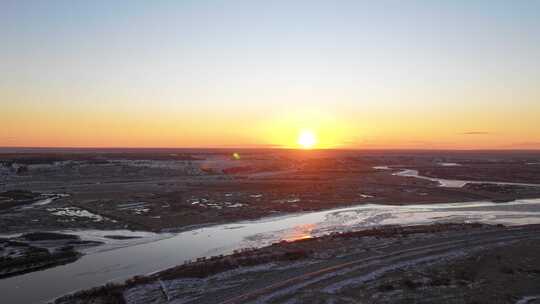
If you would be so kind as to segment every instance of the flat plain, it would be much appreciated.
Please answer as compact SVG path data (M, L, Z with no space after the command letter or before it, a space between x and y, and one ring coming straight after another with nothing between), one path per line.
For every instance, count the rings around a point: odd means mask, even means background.
M72 149L64 150L31 149L20 151L3 150L0 156L0 232L2 236L2 276L12 277L75 262L83 255L97 252L110 241L132 246L147 240L136 234L171 235L206 227L358 206L413 206L476 202L491 202L501 206L517 200L540 198L540 155L533 151L384 151L233 149L108 149ZM126 283L95 289L59 299L58 303L147 303L218 303L217 299L230 299L222 303L264 302L273 303L342 303L433 302L445 298L451 303L461 303L494 276L494 287L511 280L538 282L537 256L531 253L538 251L537 226L506 226L489 223L472 224L467 218L450 222L408 226L383 225L360 229L353 227L348 232L330 230L319 234L303 234L279 240L270 246L236 252L232 255L208 256L151 276L132 279ZM507 303L540 293L536 283L524 283L498 297L472 297L477 303ZM482 261L472 274L456 273L472 260ZM84 231L104 231L103 239L85 239ZM248 284L250 292L234 294L240 281ZM494 262L501 272L485 270ZM525 266L516 261L506 262L513 258L531 262ZM351 271L342 271L347 263L355 264ZM420 264L423 270L404 271ZM500 258L494 256L501 246ZM290 282L293 289L282 282ZM116 231L132 231L124 234Z

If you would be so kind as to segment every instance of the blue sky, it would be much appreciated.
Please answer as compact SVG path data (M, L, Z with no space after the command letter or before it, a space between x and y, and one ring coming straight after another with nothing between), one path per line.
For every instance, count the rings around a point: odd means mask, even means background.
M324 124L341 124L332 145L353 142L386 146L414 146L415 141L434 146L468 146L478 141L481 146L499 147L540 142L540 130L534 118L540 116L540 1L3 1L0 5L0 90L0 101L9 115L9 130L0 133L0 145L25 144L24 137L30 137L28 145L36 140L24 125L36 116L52 127L39 132L39 138L58 137L53 141L67 145L81 145L74 134L58 135L75 122L64 117L79 117L85 124L80 131L90 140L101 137L109 130L115 135L105 142L109 145L126 133L113 120L121 121L127 126L145 124L156 130L170 129L172 133L156 142L154 132L122 144L159 145L194 145L231 144L234 137L246 144L278 144L286 130L304 127L330 129ZM492 134L472 139L455 135L474 131ZM162 117L163 125L150 119L148 115ZM226 128L228 120L236 121L234 129ZM429 130L437 121L446 126ZM272 134L271 125L278 125L278 134ZM245 132L245 127L255 127L256 133ZM103 131L93 135L92 125ZM500 126L501 119L508 119L508 125Z

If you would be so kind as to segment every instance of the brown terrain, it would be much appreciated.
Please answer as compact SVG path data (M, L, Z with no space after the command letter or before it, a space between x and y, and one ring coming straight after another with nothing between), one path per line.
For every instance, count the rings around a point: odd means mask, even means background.
M132 278L123 284L111 284L66 296L56 300L55 304L90 303L328 303L532 303L540 298L540 241L538 234L540 227L534 226L515 228L494 227L476 224L463 225L447 224L409 227L386 227L281 243L256 250L241 251L229 256L221 256L203 259L148 276Z
M242 220L293 212L319 210L364 203L395 204L460 202L478 200L506 201L518 198L539 197L539 187L489 185L468 185L462 188L442 188L432 181L391 175L401 168L417 169L427 176L462 179L534 183L539 182L540 166L532 164L540 158L535 153L469 152L385 152L247 150L238 152L240 159L234 159L232 150L182 151L135 152L85 152L0 154L2 169L0 177L0 230L4 233L75 228L111 229L116 228L155 231L186 229L193 226ZM56 198L49 204L13 208L17 205L28 205L44 197L39 194L68 194ZM395 170L375 170L373 166L391 165ZM439 165L445 162L459 162L461 166L446 167Z
M299 212L322 210L368 203L396 205L490 201L502 203L522 198L540 198L540 153L520 151L358 151L228 150L75 150L55 151L30 149L0 153L0 252L0 276L7 277L73 262L81 257L80 248L100 245L63 232L67 230L104 230L123 229L154 232L177 232L204 226ZM149 276L139 276L126 282L81 292L61 298L57 303L165 303L175 300L185 303L345 303L514 303L533 303L538 295L539 244L537 226L510 228L470 224L449 224L409 227L387 227L275 244L261 249L241 251L229 256L205 258ZM443 187L435 180L395 175L407 169L417 170L424 177L476 181L460 187ZM129 236L115 235L108 238L121 240ZM498 184L493 182L519 183L515 184ZM241 284L245 291L237 292Z

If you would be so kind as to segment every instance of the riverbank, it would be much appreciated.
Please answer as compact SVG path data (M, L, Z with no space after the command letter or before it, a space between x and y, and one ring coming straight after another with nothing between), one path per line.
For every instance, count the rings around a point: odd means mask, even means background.
M472 155L468 153L406 152L395 153L383 152L364 155L357 151L294 151L265 150L261 151L233 151L241 157L232 157L230 151L192 151L184 153L109 154L95 153L46 157L42 155L11 155L0 173L0 190L4 195L0 201L0 233L14 237L22 233L50 231L79 235L82 239L104 242L99 246L80 249L85 255L70 264L0 280L0 293L10 302L37 303L55 298L60 295L110 282L120 282L135 275L146 274L170 268L199 258L231 254L243 248L260 248L284 241L291 241L388 225L422 225L476 222L493 225L502 224L511 226L540 223L540 202L531 198L540 197L540 188L523 185L503 185L491 182L490 178L457 187L442 187L439 179L417 176L402 176L394 174L406 169L455 168L479 177L478 161L486 168L510 166L515 174L522 167L530 173L537 168L528 164L537 161L539 155L514 153ZM506 178L519 177L513 173Z
M429 225L437 223L463 223L478 222L494 225L501 224L515 226L540 222L540 200L522 200L508 203L479 202L444 204L395 206L364 204L353 207L266 218L255 221L244 221L202 228L170 235L166 238L154 240L148 239L115 240L110 242L140 242L132 246L118 246L110 250L96 250L85 255L75 262L60 267L0 280L0 291L4 298L16 303L40 303L68 293L94 286L99 286L107 282L120 282L136 275L147 274L181 265L187 261L195 261L199 258L230 254L243 248L261 248L284 240L289 241L318 237L334 233L340 233L388 225ZM122 233L111 231L104 231L100 235L117 235ZM25 293L22 288L31 288L34 293Z
M336 300L348 295L348 299L366 299L383 296L391 298L396 295L396 291L407 291L391 301L396 302L424 294L419 284L441 289L440 298L465 288L466 284L455 285L453 280L464 279L455 274L443 281L435 278L427 282L419 283L418 270L428 266L448 267L449 263L456 263L479 256L490 254L492 248L504 248L513 255L504 254L505 259L519 259L524 254L531 256L540 249L540 242L537 237L540 227L535 225L510 228L477 224L438 224L406 227L383 227L291 241L284 241L258 249L238 251L230 255L202 259L147 276L134 277L122 284L111 284L60 298L54 302L60 304L83 303L167 303L171 301L179 301L183 303L279 303L293 300L297 303L314 303L315 298ZM501 273L493 272L491 279L503 282L516 279L503 274L518 271L534 276L533 280L540 280L540 274L534 274L536 267L540 266L540 260L536 259L524 269L516 265L503 269ZM350 296L350 288L364 282L370 283L369 293ZM416 277L409 275L397 281L391 277L404 269L416 268ZM521 252L508 245L529 240L529 252ZM517 288L506 292L526 296L536 291L531 289ZM468 273L474 273L478 267L469 263ZM312 292L315 285L318 292ZM444 291L446 285L450 291Z
M101 245L101 242L81 240L77 235L54 233L30 233L19 236L8 238L0 238L0 279L6 278L54 267L74 262L82 256L80 249Z

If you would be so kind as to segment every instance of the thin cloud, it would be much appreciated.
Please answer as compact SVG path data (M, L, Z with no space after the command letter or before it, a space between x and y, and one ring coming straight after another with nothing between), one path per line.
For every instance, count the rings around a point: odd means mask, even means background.
M232 144L229 144L225 145L219 145L215 147L226 148L281 148L285 147L285 145L277 144L240 144L236 145Z
M488 135L492 133L485 131L470 131L461 133L463 135Z
M345 140L340 144L347 145L353 145L365 143L366 141L365 139L363 140L359 138L352 138Z
M514 148L520 148L518 147L527 148L540 148L540 142L516 142L518 143L513 143L509 145L505 146L507 147Z

